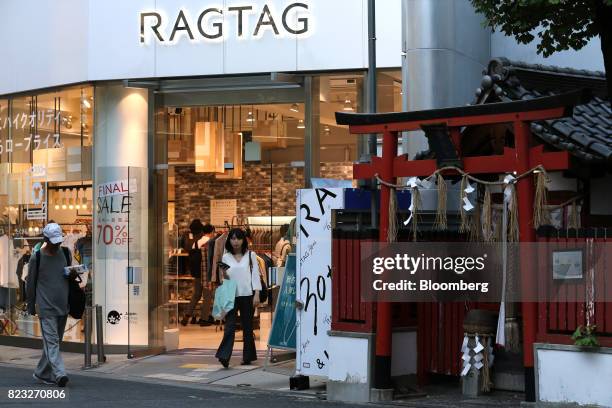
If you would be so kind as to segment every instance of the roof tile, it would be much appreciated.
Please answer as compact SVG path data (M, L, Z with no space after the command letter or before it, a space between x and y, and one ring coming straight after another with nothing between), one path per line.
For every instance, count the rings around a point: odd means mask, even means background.
M612 109L608 100L600 96L603 88L605 91L605 73L564 68L510 61L502 58L500 60L508 72L507 78L498 83L510 99L531 99L536 97L560 93L568 89L550 90L551 86L563 86L567 83L572 84L579 84L579 87L593 86L592 90L595 95L588 103L575 107L573 117L556 119L547 121L539 126L532 126L533 134L552 146L570 151L573 156L585 161L598 161L607 160L612 167Z

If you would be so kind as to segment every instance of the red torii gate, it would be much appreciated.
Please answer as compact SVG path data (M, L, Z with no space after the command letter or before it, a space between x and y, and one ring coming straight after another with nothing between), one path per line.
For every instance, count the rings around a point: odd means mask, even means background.
M371 163L353 164L354 179L373 179L376 174L384 181L395 185L398 177L429 176L438 169L437 160L408 160L406 156L397 154L398 132L420 130L427 126L442 125L448 128L451 140L464 171L472 174L495 173L513 173L522 174L539 165L549 171L569 169L569 155L567 151L545 153L542 145L530 147L531 137L530 122L571 116L575 105L583 103L587 96L584 92L576 92L530 100L429 110L425 111L366 114L336 112L336 120L339 125L348 125L351 134L383 134L382 157L372 157ZM461 128L466 126L499 124L512 122L515 139L515 148L505 147L502 155L471 157L461 157ZM379 302L377 306L376 327L376 353L374 387L380 389L392 389L391 380L392 322L391 315L391 302ZM535 401L534 362L532 347L536 337L537 321L537 303L522 302L522 309L526 400ZM535 230L533 226L534 176L518 179L517 188L520 242L535 242ZM390 196L390 187L381 184L380 212L380 242L386 241L389 222L388 208ZM529 259L521 259L521 289L532 294L537 281L529 275Z

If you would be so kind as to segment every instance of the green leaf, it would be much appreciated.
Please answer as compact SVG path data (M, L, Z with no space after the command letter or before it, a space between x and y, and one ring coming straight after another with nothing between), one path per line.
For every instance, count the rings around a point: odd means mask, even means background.
M599 26L595 23L596 11L596 1L601 1L608 5L612 5L612 0L470 0L476 11L484 16L486 24L494 30L498 30L509 36L513 36L518 42L526 44L537 41L537 52L546 56L562 50L573 49L577 50L583 48L591 38L599 35Z
M572 335L571 338L576 341L577 341L582 337L582 333L581 330L582 326L579 326Z

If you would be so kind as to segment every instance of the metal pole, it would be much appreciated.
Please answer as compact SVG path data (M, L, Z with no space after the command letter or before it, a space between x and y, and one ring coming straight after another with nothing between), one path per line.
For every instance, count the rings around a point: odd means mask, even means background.
M103 328L102 311L102 305L95 305L96 313L96 333L97 341L96 339L97 351L97 357L98 363L102 363L106 362L106 358L104 350Z
M367 91L368 105L367 112L374 113L377 111L377 86L376 63L376 36L375 13L375 0L368 0L368 64L367 87ZM368 137L368 148L370 156L375 156L377 152L377 134L370 134Z
M374 113L377 111L377 86L376 63L376 35L375 12L375 0L368 0L368 70L366 86L367 90L366 94L367 98L367 112ZM376 180L372 179L370 183L372 187L371 208L371 224L372 228L378 227L377 216L376 187L377 185ZM368 134L368 154L369 158L377 155L377 134Z
M319 129L320 119L320 91L319 78L309 75L304 78L305 98L305 159L304 178L305 188L312 188L312 184L311 179L320 176L320 133Z
M84 349L84 364L83 368L86 369L92 368L91 358L92 350L92 342L91 344L92 336L92 310L91 306L86 306L85 311L85 325L84 330L85 334Z

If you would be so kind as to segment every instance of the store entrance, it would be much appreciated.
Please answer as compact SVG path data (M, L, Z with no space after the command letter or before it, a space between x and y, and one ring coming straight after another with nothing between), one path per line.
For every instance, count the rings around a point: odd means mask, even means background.
M178 349L216 349L222 340L223 327L212 318L212 308L215 288L219 285L219 270L215 267L223 253L228 229L239 228L246 232L250 249L257 254L258 265L264 281L269 286L275 286L277 267L284 266L285 258L292 250L290 225L295 215L295 191L303 187L304 147L304 105L300 103L275 104L166 107L157 114L167 141L167 221L168 245L163 277L168 328L177 333ZM256 309L254 321L256 348L265 352L272 319L274 300L272 295L268 301ZM238 323L235 349L239 352L242 332Z
M151 337L167 350L196 349L217 350L223 335L221 327L211 323L209 318L216 281L213 263L208 263L201 279L190 271L189 253L200 236L189 228L199 221L216 229L204 247L217 256L223 252L219 236L234 226L249 232L250 246L258 255L264 280L272 290L268 302L258 308L254 322L256 347L262 354L266 350L278 287L282 280L284 259L295 250L295 228L291 228L296 212L296 192L318 178L352 180L352 163L357 160L358 143L346 128L336 124L335 111L360 111L362 74L340 74L303 78L291 75L192 79L160 81L155 92L155 171L152 187L157 232L150 251L154 259L150 260L152 281L149 293L156 293L156 298L151 300ZM388 89L392 101L399 100L399 92L390 78ZM242 333L238 330L234 350L240 354ZM197 281L202 281L202 296L198 296L200 286Z

